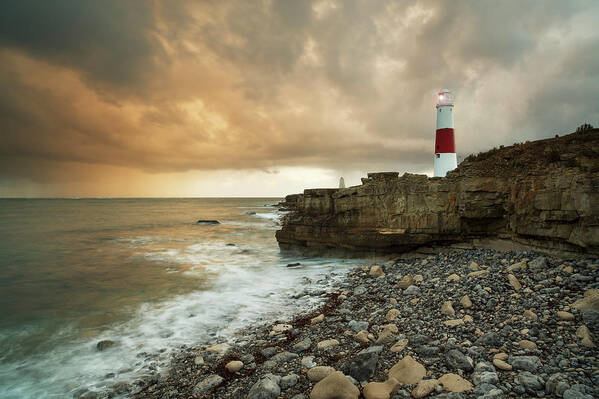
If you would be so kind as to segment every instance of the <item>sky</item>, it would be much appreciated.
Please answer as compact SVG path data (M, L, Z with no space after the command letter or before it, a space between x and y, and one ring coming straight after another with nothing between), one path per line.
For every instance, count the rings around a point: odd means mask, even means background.
M264 0L241 1L4 0L0 6L0 197L135 197L280 196L316 187L336 187L341 175L348 185L357 185L368 172L391 171L432 174L436 93L443 87L454 91L456 146L459 158L498 146L570 133L583 123L599 124L599 1L570 0L502 1Z

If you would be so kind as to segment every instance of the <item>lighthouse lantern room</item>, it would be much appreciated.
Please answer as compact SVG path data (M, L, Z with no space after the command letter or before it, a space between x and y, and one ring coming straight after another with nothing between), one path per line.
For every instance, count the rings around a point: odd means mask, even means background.
M453 107L454 107L452 94L449 89L444 89L439 92L436 106L437 110L437 120L435 146L434 169L434 177L445 177L446 173L457 167L457 158L455 149L454 130Z

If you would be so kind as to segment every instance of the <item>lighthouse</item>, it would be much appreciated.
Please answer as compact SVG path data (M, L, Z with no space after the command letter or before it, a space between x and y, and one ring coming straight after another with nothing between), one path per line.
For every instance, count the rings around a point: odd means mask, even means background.
M445 177L447 172L451 171L457 167L457 158L455 148L454 129L453 106L454 108L452 93L447 89L442 89L438 94L437 104L436 105L437 113L436 136L435 143L434 174L435 177Z

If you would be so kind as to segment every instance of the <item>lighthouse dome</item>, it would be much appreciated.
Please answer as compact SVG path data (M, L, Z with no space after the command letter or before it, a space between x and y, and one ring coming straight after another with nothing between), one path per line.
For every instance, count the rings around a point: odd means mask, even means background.
M438 93L437 106L452 105L453 105L453 96L450 90L448 89L443 89Z

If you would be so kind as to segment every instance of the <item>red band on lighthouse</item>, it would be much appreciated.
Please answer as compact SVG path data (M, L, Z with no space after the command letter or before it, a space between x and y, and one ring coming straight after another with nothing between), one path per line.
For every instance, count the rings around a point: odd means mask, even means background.
M434 153L456 153L455 149L454 130L453 128L444 128L440 129L436 129L436 133L435 148Z

